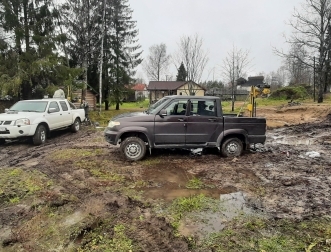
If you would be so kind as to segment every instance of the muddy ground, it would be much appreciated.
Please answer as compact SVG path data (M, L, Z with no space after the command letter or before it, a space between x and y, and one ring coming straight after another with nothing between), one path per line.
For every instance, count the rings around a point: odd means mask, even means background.
M222 158L216 150L193 153L189 150L164 150L154 151L142 161L133 163L125 160L117 147L111 146L104 141L102 129L83 127L81 131L75 134L65 131L54 133L45 145L36 147L27 142L9 142L0 147L0 166L2 187L0 191L0 251L107 251L131 251L190 251L199 250L190 246L189 237L196 237L203 240L203 235L220 230L225 227L227 222L236 216L235 212L263 215L275 219L294 219L299 220L331 215L331 112L329 107L315 108L301 106L294 108L287 108L260 109L260 115L269 117L267 141L264 146L258 146L237 158ZM183 218L177 233L171 224L171 220L157 210L155 206L171 204L173 200L179 197L187 197L201 193L218 201L223 200L222 216L213 213L202 223ZM195 178L204 183L202 189L187 189L187 183ZM92 236L95 231L99 236Z

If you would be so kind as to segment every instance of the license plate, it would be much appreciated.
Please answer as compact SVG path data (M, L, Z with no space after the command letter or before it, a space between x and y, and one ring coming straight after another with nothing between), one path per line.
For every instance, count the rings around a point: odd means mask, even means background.
M2 127L0 127L0 133L2 130L2 132L6 131L6 128Z

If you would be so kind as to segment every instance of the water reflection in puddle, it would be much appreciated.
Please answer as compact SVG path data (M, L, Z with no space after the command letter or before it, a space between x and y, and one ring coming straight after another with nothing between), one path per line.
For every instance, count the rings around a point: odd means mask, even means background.
M300 139L298 137L280 136L282 137L275 136L271 136L271 144L280 144L296 146L297 145L311 145L315 144L316 140L317 139L312 138L308 138Z
M205 211L191 216L183 221L179 229L182 235L189 236L195 234L204 236L212 233L221 231L226 225L226 223L236 217L243 215L250 215L257 214L254 210L246 205L246 201L244 193L240 192L233 193L220 195L220 207L217 212Z
M204 182L202 182L205 188L201 189L189 189L186 187L188 183L191 179L196 178L196 176L187 172L183 169L179 168L175 165L171 166L150 168L144 170L142 176L144 180L148 185L148 186L138 189L144 191L143 195L148 198L157 199L161 199L169 202L177 198L182 197L188 197L197 195L202 194L211 198L218 199L220 194L224 194L234 192L238 190L234 187L226 187L221 189L215 188L211 185Z

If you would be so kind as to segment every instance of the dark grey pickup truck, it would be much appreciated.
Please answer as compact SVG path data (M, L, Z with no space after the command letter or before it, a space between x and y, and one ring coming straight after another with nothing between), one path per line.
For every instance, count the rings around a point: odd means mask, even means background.
M227 157L241 155L244 149L248 149L251 144L260 143L264 143L266 139L266 118L239 117L223 114L221 104L220 98L211 96L166 96L151 106L146 112L141 112L122 114L111 119L104 133L106 141L114 145L120 143L120 147L127 159L133 161L141 160L145 155L148 146L150 153L152 148L205 148L218 147L222 155Z

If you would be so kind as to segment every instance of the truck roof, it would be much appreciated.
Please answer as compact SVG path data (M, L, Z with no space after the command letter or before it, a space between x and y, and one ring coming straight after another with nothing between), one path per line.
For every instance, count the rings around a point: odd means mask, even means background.
M166 96L164 97L175 98L180 98L195 99L193 98L198 99L220 99L219 97L215 96L191 96L175 95L169 95L171 96Z

